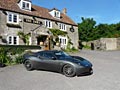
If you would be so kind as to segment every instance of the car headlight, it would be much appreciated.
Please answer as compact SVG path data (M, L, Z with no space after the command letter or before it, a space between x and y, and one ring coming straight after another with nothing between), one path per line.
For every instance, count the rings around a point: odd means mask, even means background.
M81 63L78 63L78 65L81 65Z

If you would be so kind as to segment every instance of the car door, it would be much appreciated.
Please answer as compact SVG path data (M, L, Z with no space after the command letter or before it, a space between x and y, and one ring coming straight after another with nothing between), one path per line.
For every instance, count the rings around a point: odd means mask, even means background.
M56 57L51 53L46 53L48 52L40 54L39 53L40 57L38 58L44 57L44 59L42 59L41 63L40 61L40 68L46 70L55 71L59 71L61 67L61 63L60 65L61 61L60 60L56 60Z

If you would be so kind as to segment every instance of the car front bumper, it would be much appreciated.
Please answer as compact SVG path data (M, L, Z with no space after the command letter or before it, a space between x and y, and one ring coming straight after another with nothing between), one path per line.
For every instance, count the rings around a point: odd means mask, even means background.
M76 70L76 74L77 76L82 75L89 75L93 74L93 70L92 67L80 67L82 68L77 68Z

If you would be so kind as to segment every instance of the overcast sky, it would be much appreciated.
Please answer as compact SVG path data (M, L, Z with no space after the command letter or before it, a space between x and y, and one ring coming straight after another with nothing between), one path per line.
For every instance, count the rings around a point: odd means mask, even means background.
M107 23L109 24L116 23L120 22L120 0L32 0L32 3L35 5L41 6L46 8L51 9L55 7L56 8L60 10L64 9L62 8L67 8L67 15L73 20L77 23L80 23L81 21L81 17L90 18L94 18L94 20L98 23L96 24L103 23Z

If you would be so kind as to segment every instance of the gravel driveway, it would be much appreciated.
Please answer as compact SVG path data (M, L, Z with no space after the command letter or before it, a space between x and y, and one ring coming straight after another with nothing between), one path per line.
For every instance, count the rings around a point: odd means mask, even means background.
M38 70L31 71L27 71L24 67L23 65L19 65L11 66L3 68L0 68L0 90L120 90L120 51L96 51L82 50L84 51L79 51L81 52L74 55L79 55L87 59L93 63L93 66L94 74L89 76L84 76L69 78L64 76L64 75L57 73L42 71L36 71Z

